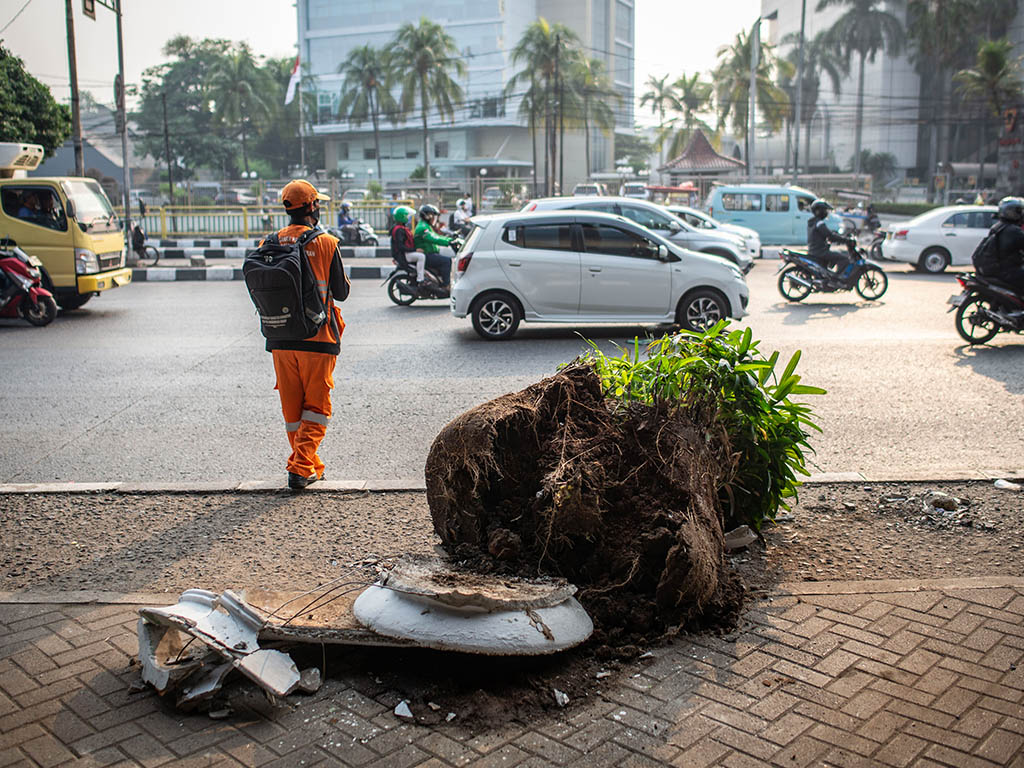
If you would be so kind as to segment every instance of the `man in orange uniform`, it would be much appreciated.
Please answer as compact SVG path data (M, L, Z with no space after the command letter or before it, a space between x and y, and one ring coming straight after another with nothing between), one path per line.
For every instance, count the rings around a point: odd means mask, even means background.
M328 321L312 338L292 340L267 340L266 349L272 353L278 391L288 437L292 450L287 463L288 485L292 490L299 490L324 477L324 464L317 452L326 430L332 411L330 392L334 385L333 374L345 324L334 300L343 301L349 296L350 284L344 272L337 238L324 232L307 243L305 253L328 312ZM291 223L277 233L281 244L294 243L311 228L317 227L320 216L320 201L329 199L305 179L288 182L280 194Z

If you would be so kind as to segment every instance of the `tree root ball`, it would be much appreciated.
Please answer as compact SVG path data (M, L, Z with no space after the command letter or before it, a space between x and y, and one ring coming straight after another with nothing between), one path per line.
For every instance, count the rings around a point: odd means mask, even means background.
M448 424L434 440L426 464L427 495L434 528L449 556L479 570L511 572L521 576L559 575L575 583L605 642L621 645L680 624L689 627L728 623L739 608L743 591L726 566L718 494L729 459L728 437L712 423L698 424L679 409L635 405L613 408L603 397L599 378L588 365L576 364L519 392L508 394L467 411Z

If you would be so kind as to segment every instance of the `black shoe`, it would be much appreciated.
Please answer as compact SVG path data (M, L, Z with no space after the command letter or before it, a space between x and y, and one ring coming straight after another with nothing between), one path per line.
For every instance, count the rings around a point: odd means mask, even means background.
M294 473L288 472L288 485L291 490L302 490L323 477L316 474L306 477Z

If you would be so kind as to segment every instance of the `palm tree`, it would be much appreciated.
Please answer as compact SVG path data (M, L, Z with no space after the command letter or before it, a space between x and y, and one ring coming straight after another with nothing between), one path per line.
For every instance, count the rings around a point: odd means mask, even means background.
M750 78L752 47L750 36L742 30L731 46L724 46L718 50L719 64L712 73L718 110L719 129L729 123L734 134L743 136L745 140L744 157L749 158L748 124L750 96ZM756 96L762 118L774 131L781 126L789 108L789 96L773 81L773 73L778 65L773 46L762 41L755 76Z
M669 82L670 75L666 74L659 78L653 75L649 75L645 85L648 89L641 96L639 103L641 107L650 105L652 115L658 115L659 119L657 144L660 154L660 161L664 163L664 145L666 137L666 114L670 111L682 111L675 89L675 82Z
M847 6L848 10L838 19L828 31L828 38L841 52L848 66L853 53L859 54L858 86L855 131L854 175L859 177L861 161L865 62L869 60L873 62L878 52L885 50L891 55L899 54L903 36L903 25L895 15L878 7L885 0L820 0L817 6L819 12L831 6Z
M263 96L273 91L273 86L266 74L258 65L247 44L241 43L237 49L228 53L211 68L207 81L209 95L214 104L216 117L230 126L237 126L240 130L244 169L248 175L249 170L247 137L258 123L270 115L270 107Z
M452 76L453 71L458 76L464 76L466 69L453 39L440 25L422 16L418 25L408 22L400 27L396 35L391 55L395 73L401 84L401 109L409 112L419 100L423 132L423 147L426 190L429 195L431 175L428 151L428 131L427 116L433 104L441 118L453 118L455 105L463 99L463 90Z
M620 94L614 89L606 72L604 62L599 59L582 57L573 65L569 78L571 92L577 105L577 121L583 128L585 140L586 178L590 179L591 171L590 142L590 126L592 122L599 130L606 133L614 129L615 115L612 105L618 102L621 98Z
M674 157L682 152L695 128L700 128L708 136L714 136L714 130L697 115L709 107L713 96L713 86L700 78L700 73L695 73L688 78L684 73L673 83L676 105L674 109L679 112L683 128L675 131L669 146L668 157ZM669 128L673 128L679 123L679 119L673 119Z
M372 123L374 133L375 153L377 164L377 178L383 182L380 147L379 122L381 114L390 114L393 122L398 111L398 105L389 89L391 73L388 53L367 44L351 50L345 61L340 64L337 71L345 77L341 89L341 99L338 112L357 126L369 118Z
M959 89L965 96L978 99L986 105L988 114L982 118L979 134L979 162L978 187L982 186L982 180L984 176L986 125L991 115L1000 115L1007 104L1020 97L1022 92L1021 71L1021 59L1011 59L1013 44L1006 39L983 41L978 49L975 67L958 71L953 78L959 85Z
M537 196L536 183L538 172L536 137L536 128L538 115L542 113L546 101L540 85L531 70L529 74L529 88L521 95L518 111L519 118L527 120L531 139L533 182L532 196ZM505 86L505 95L509 96L515 90L513 86L518 85L513 77Z
M793 119L807 124L807 128L804 132L805 142L804 161L809 163L810 155L810 125L816 112L821 89L822 72L828 77L833 94L838 97L841 91L841 80L848 72L847 63L829 36L827 30L804 42L804 59L803 86L801 96L801 115L793 115ZM799 35L794 32L782 38L782 44L799 45ZM786 57L795 69L798 65L799 50L795 47Z
M572 30L560 23L550 23L543 16L529 25L512 51L511 62L515 65L523 65L524 69L512 77L506 87L507 92L529 84L531 92L535 91L537 111L543 106L546 142L545 161L545 193L550 194L557 164L558 153L555 106L567 80L572 63L578 59L578 37Z

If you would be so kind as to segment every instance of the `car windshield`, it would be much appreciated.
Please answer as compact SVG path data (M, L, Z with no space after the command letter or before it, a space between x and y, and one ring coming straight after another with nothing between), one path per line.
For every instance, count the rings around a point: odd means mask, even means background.
M73 180L62 182L62 188L67 196L74 204L75 219L91 231L116 231L120 225L117 217L108 199L97 182L89 180Z

